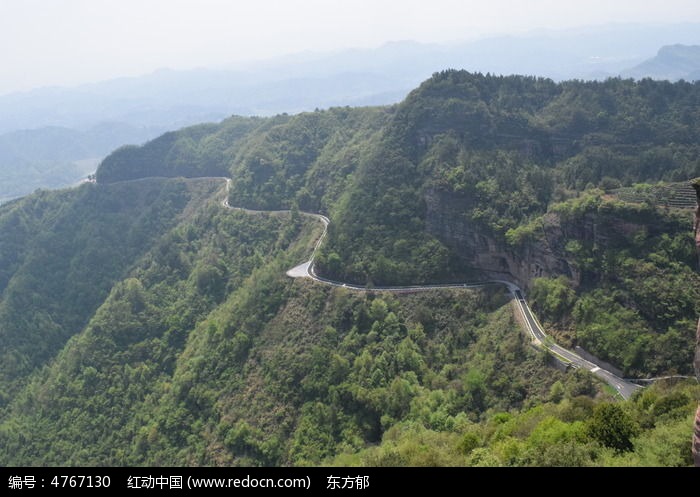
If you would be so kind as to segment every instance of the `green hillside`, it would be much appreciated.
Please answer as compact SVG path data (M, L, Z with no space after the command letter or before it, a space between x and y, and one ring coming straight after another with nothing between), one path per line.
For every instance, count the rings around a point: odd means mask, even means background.
M60 192L41 192L0 207L0 333L5 344L0 371L0 465L285 465L346 464L391 465L689 465L690 419L700 392L695 382L677 380L654 385L626 402L585 371L563 371L549 355L530 346L507 293L498 286L391 295L373 287L508 278L523 287L536 314L560 345L583 347L633 377L690 374L700 293L688 203L674 203L676 184L700 175L700 86L692 84L618 80L595 83L492 76L448 71L434 75L399 105L383 108L340 108L275 118L238 118L169 133L140 147L118 149L97 170L98 183ZM321 212L332 219L315 268L323 276L366 286L366 293L285 277L286 270L308 259L323 227L299 211ZM227 204L261 212L225 208L226 183L218 177L231 177Z

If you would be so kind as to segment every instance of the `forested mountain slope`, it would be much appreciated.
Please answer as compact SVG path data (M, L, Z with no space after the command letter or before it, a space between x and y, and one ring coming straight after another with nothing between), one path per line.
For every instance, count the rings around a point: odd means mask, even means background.
M530 348L503 290L440 290L424 294L392 296L376 292L358 293L287 278L284 271L307 259L322 227L298 210L321 212L332 218L329 233L317 257L317 272L340 280L368 285L432 283L483 279L495 274L525 287L539 316L562 344L582 346L635 377L689 372L700 291L688 210L619 194L619 187L645 182L680 181L699 175L700 89L696 84L611 80L599 84L446 72L436 74L395 107L343 108L270 118L237 118L169 133L141 147L118 149L100 165L96 183L61 192L42 192L0 207L0 328L5 344L1 384L4 392L0 432L0 463L101 465L258 464L582 464L689 464L688 424L698 391L692 384L659 385L623 404L585 372L557 372L548 356ZM224 180L180 177L230 176L229 205L263 210L292 209L286 213L255 213L224 208ZM647 191L644 184L624 191Z
M689 372L693 320L700 309L700 289L686 211L652 205L628 205L605 193L623 185L685 180L700 175L700 84L610 79L604 82L563 82L515 76L505 78L446 70L422 84L402 103L391 108L339 109L263 120L259 128L244 135L239 117L212 129L207 136L202 127L187 129L160 139L140 149L118 151L104 161L98 173L99 180L147 175L179 175L182 163L200 171L198 164L218 165L209 172L233 177L230 204L269 210L294 206L331 215L329 238L316 259L320 273L349 282L374 285L461 281L481 278L479 269L514 277L523 287L531 287L537 277L566 277L559 286L540 281L538 294L551 303L535 302L542 317L556 325L564 342L582 345L634 376L667 371ZM157 145L168 161L149 160ZM237 144L230 148L205 146L210 142ZM609 336L630 330L613 345ZM652 289L663 289L665 297L658 301ZM145 166L132 171L140 159Z
M80 188L58 192L41 192L4 206L0 212L0 225L3 233L0 252L0 289L2 293L0 304L0 330L3 342L1 367L3 404L8 401L31 372L47 363L65 344L70 337L82 330L108 295L116 282L124 278L136 262L168 232L191 203L197 204L210 197L222 185L207 181L186 184L181 181L167 182L143 180L134 183Z

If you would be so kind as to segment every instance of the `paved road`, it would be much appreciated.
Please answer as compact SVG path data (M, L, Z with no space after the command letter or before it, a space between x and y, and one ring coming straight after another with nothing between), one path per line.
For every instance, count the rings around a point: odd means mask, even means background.
M372 287L371 291L377 291L401 293L408 293L438 289L457 288L480 288L490 285L505 285L514 298L526 328L533 340L534 345L545 348L564 362L570 364L576 368L584 368L600 378L611 386L625 399L629 398L634 392L642 387L617 376L599 366L556 344L546 334L529 307L520 288L511 282L503 280L492 280L481 282L472 282L453 284ZM309 260L289 270L286 274L293 278L310 278L318 282L329 285L359 291L370 291L367 287L324 278L317 275L314 268L314 259L318 249L327 233L327 228L330 222L328 218L320 214L301 212L300 214L317 219L324 225L324 231L315 244L313 252ZM224 177L209 177L197 179L218 179L226 181L226 194L221 204L227 208L252 213L275 213L290 212L286 210L274 211L259 211L229 206L228 198L231 179Z
M642 387L617 376L594 363L582 358L577 354L554 343L546 333L533 314L524 297L522 290L516 285L511 282L500 280L492 280L483 282L435 285L396 286L372 287L372 291L403 293L451 288L479 288L489 285L505 285L514 298L527 329L537 347L544 347L564 362L570 364L576 368L584 368L600 378L616 390L624 399L628 399L636 391ZM307 261L287 271L287 275L293 278L310 278L318 282L329 285L359 291L368 291L368 287L327 279L317 275L314 268L314 260L316 253L326 234L329 221L327 217L316 214L306 213L304 214L318 219L324 224L324 230L315 245L311 258Z
M525 321L526 326L534 341L538 346L543 346L558 357L563 358L574 367L586 369L603 380L615 389L623 398L627 399L637 390L642 387L625 380L602 368L596 364L583 358L577 354L552 342L546 334L544 330L535 317L528 305L520 289L519 288L512 291L519 309Z
M584 368L600 378L611 386L625 399L629 398L641 386L621 378L577 354L554 343L544 330L535 317L528 305L520 288L511 282L503 280L492 280L481 282L472 282L452 284L374 287L370 289L364 286L326 279L317 275L314 268L314 260L318 249L327 233L327 228L330 222L326 216L314 213L300 212L301 215L314 218L320 221L324 227L323 232L315 244L313 252L309 260L287 271L287 275L293 278L310 278L318 282L329 285L359 291L378 291L400 293L410 293L437 289L460 288L480 288L490 285L505 285L515 300L526 328L533 340L535 346L544 347L561 360L577 368ZM228 193L230 189L231 179L224 177L203 177L195 179L214 179L226 181L226 194L221 203L225 208L252 213L278 213L289 212L288 210L270 211L261 211L229 206ZM140 181L153 178L143 178L136 180L128 180L124 182Z

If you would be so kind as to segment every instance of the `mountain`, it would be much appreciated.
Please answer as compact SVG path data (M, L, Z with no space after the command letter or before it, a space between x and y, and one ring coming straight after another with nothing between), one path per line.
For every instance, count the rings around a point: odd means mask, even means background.
M0 134L21 130L34 135L33 143L14 146L18 159L0 163L0 200L26 194L39 187L50 188L71 185L87 171L77 161L100 159L110 150L120 145L140 143L165 131L203 122L218 121L234 114L264 116L340 106L384 105L399 102L412 89L435 72L450 68L497 74L524 74L548 77L558 80L602 78L619 75L621 71L651 57L661 46L673 43L700 44L700 26L691 24L668 25L606 25L559 31L546 30L511 36L498 36L451 44L431 44L406 41L389 43L376 49L353 49L324 53L304 53L217 69L161 70L139 77L123 78L69 88L46 88L0 96ZM121 128L96 152L90 130L104 125ZM35 144L40 149L57 150L57 156L41 162L24 160L33 154ZM86 151L68 160L61 158L61 150L77 147ZM59 143L51 129L69 128L71 134ZM654 76L642 67L634 77Z
M111 151L124 143L142 143L162 133L164 129L140 129L121 123L101 123L85 131L59 127L48 127L30 130L13 131L0 135L0 203L29 193L39 188L72 185L95 171L101 159Z
M700 79L700 45L691 45L691 46L676 44L677 45L665 46L660 49L655 57L645 61L631 69L623 72L623 76L636 78L649 77L656 79L665 79L673 81L681 79L689 81L695 81Z
M674 247L687 237L684 217L617 205L596 193L576 200L572 192L644 182L679 181L700 175L695 157L700 130L692 112L698 86L685 83L621 80L555 83L548 79L482 76L453 70L436 74L395 107L329 111L271 118L254 131L242 131L237 119L210 130L208 136L201 127L163 136L140 149L121 149L105 159L97 173L98 183L147 176L178 176L207 164L206 174L229 174L234 180L229 191L229 204L255 209L299 208L329 214L333 220L327 241L317 256L317 267L331 278L363 285L390 285L478 280L471 267L509 275L528 288L534 275L556 278L561 275L596 301L601 284L628 295L629 302L640 298L641 286L633 284L641 277L657 291L671 282L665 275L668 268L653 261L661 247L650 242L665 235L677 238ZM578 343L632 375L666 368L687 371L691 361L677 350L665 352L655 331L676 329L690 352L692 322L700 290L692 269L695 258L688 250L662 256L683 264L682 276L667 288L668 298L676 301L676 311L660 310L653 302L627 318L640 335L614 346L598 341L599 326L616 330L616 323L600 324L607 312L615 314L620 302L613 298L595 314L579 315ZM624 256L616 255L608 273L601 269L618 246L628 247ZM206 143L232 143L226 136L236 136L235 147L209 147ZM572 314L561 312L564 337ZM678 286L685 280L694 282L687 290ZM645 239L635 252L629 248ZM671 363L651 366L657 360Z
M652 25L620 25L614 24L558 31L544 30L520 35L498 36L451 44L432 44L409 41L392 42L375 49L349 49L326 53L304 53L217 69L161 70L139 77L123 78L69 88L47 88L0 96L0 132L49 126L58 126L83 129L103 121L175 129L189 124L222 119L231 115L272 115L285 112L292 113L334 106L388 104L400 101L409 91L436 71L454 68L486 73L535 75L556 79L589 79L601 76L616 76L624 69L653 56L661 46L672 44L700 44L699 26L692 24Z
M235 118L167 133L141 146L120 147L99 164L96 182L60 192L42 191L0 206L0 329L4 346L0 372L0 464L11 465L611 465L691 465L689 442L698 384L680 379L659 382L624 401L587 371L567 368L549 353L533 348L513 308L517 303L501 283L466 289L463 283L509 279L520 287L553 340L569 348L579 346L620 369L625 378L690 375L700 297L686 180L700 175L696 158L700 126L697 85L646 80L567 81L443 71L426 80L399 104L384 107L342 108L271 117ZM317 274L343 282L335 286L284 274L313 254ZM386 292L381 286L451 283L451 288ZM319 250L314 250L325 224L303 212L321 212L331 220Z

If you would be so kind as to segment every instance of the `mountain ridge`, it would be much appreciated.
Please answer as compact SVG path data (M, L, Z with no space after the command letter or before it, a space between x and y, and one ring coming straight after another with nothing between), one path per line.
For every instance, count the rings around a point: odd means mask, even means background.
M619 80L556 83L542 78L502 77L445 70L424 83L400 105L387 108L340 109L273 118L230 150L210 156L179 145L189 140L187 130L170 136L172 145L160 151L161 158L177 152L180 162L145 161L140 174L165 176L182 174L172 169L175 164L227 164L233 178L228 202L254 209L286 209L294 207L330 215L335 221L317 259L317 271L329 278L362 285L395 285L478 280L479 268L514 274L522 288L530 289L537 278L566 277L572 287L588 292L610 278L611 289L622 283L615 272L605 275L594 269L609 252L631 243L635 235L653 238L666 232L680 241L684 236L682 213L665 213L617 203L594 191L577 200L573 192L638 180L655 181L694 177L698 171L692 156L694 128L677 127L677 117L695 97L696 86L685 83ZM644 318L633 326L649 331L616 351L591 335L581 345L633 376L642 376L670 361L679 372L687 372L689 362L683 354L674 359L665 352L652 359L653 342L661 339L652 329L666 329L675 318L686 329L685 313L695 306L690 293L672 320L660 322L650 311L638 310ZM116 175L121 168L153 153L151 146L109 156L98 169L98 182ZM682 261L684 277L695 283L686 249L673 256ZM625 292L639 293L631 284L640 275L623 277ZM213 137L225 134L227 123L218 127L193 129L211 131ZM658 277L666 270L651 263L648 278ZM633 257L647 258L640 246ZM358 127L350 135L344 122ZM214 138L198 135L201 144ZM636 271L631 260L624 271ZM564 342L573 338L562 330ZM536 235L544 227L544 239ZM665 247L663 258L672 256ZM608 303L617 310L615 298ZM508 98L517 91L519 99Z
M144 131L133 135L112 136L110 147L143 142L164 131L227 118L233 114L269 116L285 112L294 114L315 109L342 106L386 105L399 102L416 86L436 71L452 68L496 74L525 74L549 77L559 81L569 79L603 79L624 74L624 70L652 56L660 46L676 43L700 44L698 25L689 24L658 25L614 24L559 31L547 30L508 36L495 36L463 42L447 43L391 42L375 49L351 49L325 53L300 54L226 67L183 70L160 69L144 76L121 78L71 87L55 87L0 95L0 134L29 128L40 136L42 127L59 126L79 133L107 121ZM11 165L12 175L4 174L1 182L10 181L12 191L0 191L0 197L5 198L26 194L39 187L62 187L73 183L75 166L54 159L40 168L58 172L42 184L40 177L29 180L21 174L27 163L19 160L3 165L6 171ZM94 145L89 136L80 143L80 148L93 149ZM30 146L19 151L20 158L33 155ZM103 158L106 152L71 159ZM59 148L68 148L73 142L68 138ZM640 73L637 78L653 75Z
M699 79L700 71L700 45L688 45L676 44L665 46L660 48L656 56L641 63L633 68L623 71L623 76L639 78L646 77L650 77L654 79L665 79L673 81L682 79L693 82Z
M446 71L434 74L401 103L390 107L341 108L268 118L237 118L169 133L142 146L117 150L100 164L96 182L61 192L42 191L0 207L0 332L4 345L0 384L0 462L5 465L362 465L690 465L689 435L698 385L678 379L663 380L623 402L585 371L560 371L548 354L533 350L503 289L445 289L396 296L371 290L388 282L463 281L485 266L473 257L481 253L523 281L534 311L559 344L570 348L579 345L633 376L670 376L688 373L692 359L700 287L689 224L690 211L655 202L659 184L697 176L697 85L650 81L569 82ZM284 272L313 253L322 226L300 214L302 210L326 213L333 221L315 257L318 274L365 286L363 294L288 278ZM289 213L250 213L221 207L223 202L247 208L288 209ZM221 171L233 179L227 193L220 179L181 179Z

